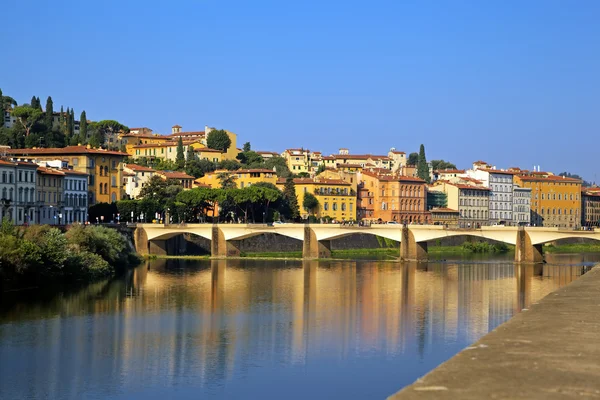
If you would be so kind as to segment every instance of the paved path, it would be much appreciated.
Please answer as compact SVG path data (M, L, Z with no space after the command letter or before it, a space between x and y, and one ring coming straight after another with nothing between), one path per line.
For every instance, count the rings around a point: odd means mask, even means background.
M600 399L600 266L597 266L574 282L550 294L526 311L520 313L428 374L389 398L394 400L425 399L565 399L574 398Z

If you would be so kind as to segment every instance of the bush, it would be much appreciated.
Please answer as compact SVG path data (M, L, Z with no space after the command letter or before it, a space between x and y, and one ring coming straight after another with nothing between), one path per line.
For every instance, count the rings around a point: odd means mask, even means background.
M509 249L507 245L503 243L495 243L493 244L486 242L475 241L477 242L463 242L462 248L467 251L475 253L496 253L507 252Z

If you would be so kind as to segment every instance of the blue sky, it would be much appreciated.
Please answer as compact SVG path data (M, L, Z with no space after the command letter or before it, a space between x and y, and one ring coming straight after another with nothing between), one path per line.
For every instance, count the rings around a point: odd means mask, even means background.
M280 1L173 0L169 2L125 0L40 2L8 1L0 11L0 28L9 36L4 42L6 58L0 64L0 89L20 102L29 102L31 96L53 97L55 108L61 104L85 111L91 120L116 119L129 126L146 126L165 134L176 123L188 130L201 130L208 125L237 132L240 142L250 141L254 149L279 151L291 147L304 147L333 154L340 147L348 147L354 153L386 153L390 146L410 153L424 142L429 160L443 158L464 167L481 158L499 167L541 165L545 170L576 172L593 181L598 170L596 159L600 118L600 1L397 1Z

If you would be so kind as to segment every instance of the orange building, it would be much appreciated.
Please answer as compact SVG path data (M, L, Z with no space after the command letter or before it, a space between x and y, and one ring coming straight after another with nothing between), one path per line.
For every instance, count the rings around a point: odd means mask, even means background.
M581 221L581 186L582 182L578 179L556 176L549 173L542 172L538 172L527 175L514 175L515 183L519 186L532 189L531 198L531 224L535 226L540 226L570 228L576 228L580 227Z
M421 223L428 223L431 215L427 211L427 185L425 181L419 178L405 176L392 173L384 174L364 170L361 174L361 182L358 192L360 197L358 201L359 207L359 218L373 222Z

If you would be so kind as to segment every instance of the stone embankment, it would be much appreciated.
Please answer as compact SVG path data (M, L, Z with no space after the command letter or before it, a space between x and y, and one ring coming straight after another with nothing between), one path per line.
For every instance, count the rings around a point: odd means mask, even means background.
M572 283L550 294L529 309L520 313L411 385L388 398L395 400L430 399L537 399L600 398L600 265L596 267Z

